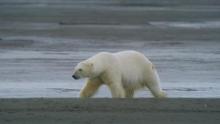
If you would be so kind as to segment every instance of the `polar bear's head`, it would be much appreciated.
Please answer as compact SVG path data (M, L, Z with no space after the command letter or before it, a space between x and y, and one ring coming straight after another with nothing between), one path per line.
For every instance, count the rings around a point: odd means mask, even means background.
M77 65L74 69L74 71L72 77L77 80L77 79L90 77L94 76L92 75L93 73L93 68L94 64L90 62L84 61L85 62L81 62L78 64Z

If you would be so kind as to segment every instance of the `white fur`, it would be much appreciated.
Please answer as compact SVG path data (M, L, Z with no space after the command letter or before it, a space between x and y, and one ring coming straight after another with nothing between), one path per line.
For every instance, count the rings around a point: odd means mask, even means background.
M78 64L73 73L81 78L88 78L87 82L85 86L81 91L80 97L91 97L102 84L106 84L111 91L113 97L123 98L126 97L133 97L135 91L141 88L148 87L152 93L155 97L160 98L166 97L165 92L161 90L159 77L155 68L153 64L142 54L138 52L134 51L122 51L124 52L113 53L103 52L99 53L88 59ZM83 68L83 70L80 74L78 71L79 68ZM93 66L87 66L91 64Z

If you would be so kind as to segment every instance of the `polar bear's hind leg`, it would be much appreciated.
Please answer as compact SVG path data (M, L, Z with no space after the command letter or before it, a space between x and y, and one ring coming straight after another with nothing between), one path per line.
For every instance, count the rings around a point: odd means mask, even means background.
M125 93L125 97L128 98L133 98L134 94L134 90L130 90L129 89L125 90L126 92Z
M160 86L160 80L158 75L156 69L153 68L153 72L155 72L151 75L153 76L148 77L147 82L146 80L146 85L149 89L153 95L154 97L159 98L165 98L167 97L167 93L166 95L165 91L162 90Z

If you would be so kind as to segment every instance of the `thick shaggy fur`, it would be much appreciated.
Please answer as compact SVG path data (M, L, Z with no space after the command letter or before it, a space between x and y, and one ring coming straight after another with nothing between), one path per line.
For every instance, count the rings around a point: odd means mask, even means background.
M86 84L82 90L81 89L80 97L84 98L93 96L99 87L104 84L108 86L111 92L113 98L132 98L136 90L147 87L156 98L162 98L166 97L165 92L161 90L160 84L160 80L156 70L153 64L142 54L138 52L134 51L122 51L124 52L113 53L103 52L99 53L88 59L80 63L75 67L73 76L78 79L81 78L88 78Z

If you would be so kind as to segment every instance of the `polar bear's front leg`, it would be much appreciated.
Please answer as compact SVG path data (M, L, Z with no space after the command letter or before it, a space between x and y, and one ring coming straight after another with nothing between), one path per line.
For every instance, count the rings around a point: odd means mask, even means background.
M100 80L98 79L88 79L86 84L82 90L80 92L80 98L87 98L93 96L101 85L102 84Z
M112 82L109 86L110 92L111 90L112 98L125 98L125 92L124 88L123 88L121 83L119 82Z
M111 92L112 96L112 98L125 98L125 90L122 84L121 79L120 71L118 71L116 67L114 69L112 66L111 70L108 71L101 75L103 76L101 78L103 82L107 85Z

